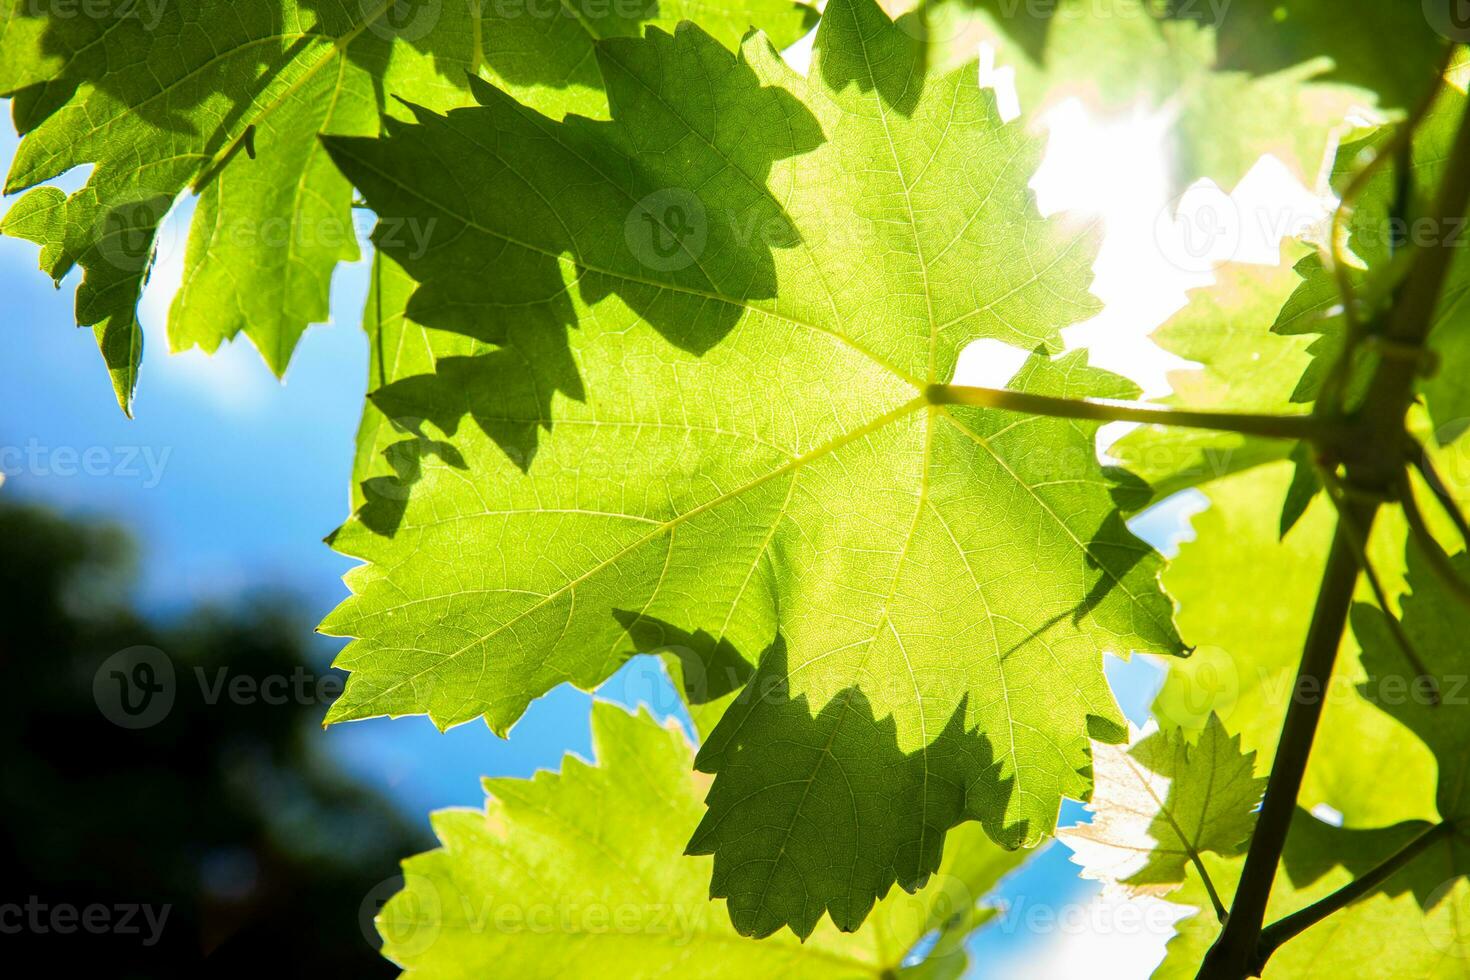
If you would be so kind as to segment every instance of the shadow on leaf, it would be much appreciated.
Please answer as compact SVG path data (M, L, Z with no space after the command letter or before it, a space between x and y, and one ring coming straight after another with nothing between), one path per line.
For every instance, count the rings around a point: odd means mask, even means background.
M805 695L790 697L786 642L780 636L763 656L757 671L696 756L696 768L717 775L707 800L708 812L690 841L688 853L715 855L712 896L728 898L733 924L743 934L764 937L788 925L799 935L808 936L825 911L842 930L854 930L895 883L910 891L920 888L939 865L946 831L977 813L1004 814L1014 781L1002 777L989 739L966 726L967 695L927 743L909 752L899 746L894 717L877 718L868 696L856 686L837 691L815 715ZM986 826L993 837L1027 836L1027 826Z
M773 161L815 149L823 137L815 119L788 91L763 86L751 65L690 24L673 36L652 29L642 41L601 41L596 49L614 117L610 123L573 116L556 122L482 82L471 80L478 105L440 115L415 106L415 123L388 121L382 139L328 138L328 148L380 217L375 243L418 284L402 314L422 326L474 339L486 352L440 359L432 372L393 379L370 396L389 418L426 419L451 440L467 415L525 472L534 460L539 431L553 427L553 395L585 401L571 332L597 303L599 317L649 325L677 349L699 356L720 342L756 300L776 297L774 250L798 245L798 232L766 184ZM717 76L720 85L686 86L680 79ZM425 175L411 187L391 176L407 172Z

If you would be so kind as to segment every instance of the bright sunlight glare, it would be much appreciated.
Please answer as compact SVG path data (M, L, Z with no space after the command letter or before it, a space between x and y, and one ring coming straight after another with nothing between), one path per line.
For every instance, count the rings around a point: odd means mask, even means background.
M1311 233L1325 221L1332 201L1311 193L1275 157L1262 157L1229 195L1209 180L1199 180L1177 196L1170 195L1174 163L1169 150L1171 115L1139 107L1103 120L1076 99L1067 99L1041 118L1049 136L1046 156L1031 185L1044 215L1067 211L1095 214L1104 222L1104 238L1094 268L1093 292L1105 304L1101 314L1062 331L1067 348L1087 347L1093 363L1131 378L1142 387L1144 397L1156 398L1170 391L1168 373L1192 365L1156 346L1148 336L1186 303L1187 291L1211 284L1216 266L1229 262L1278 265L1282 239Z

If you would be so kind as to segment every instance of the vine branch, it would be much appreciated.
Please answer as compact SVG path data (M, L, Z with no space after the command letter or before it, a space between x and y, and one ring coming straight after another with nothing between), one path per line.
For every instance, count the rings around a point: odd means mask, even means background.
M1352 510L1348 505L1350 496L1337 476L1325 467L1318 467L1322 480L1338 513L1338 518L1348 535L1361 571L1368 582L1379 607L1383 612L1389 631L1404 657L1417 676L1424 678L1429 684L1429 697L1432 705L1440 704L1440 693L1437 679L1431 675L1426 664L1413 645L1398 617L1394 615L1387 591L1369 557L1369 535L1357 525Z
M1349 231L1345 222L1372 176L1390 159L1396 160L1398 168L1393 208L1395 218L1406 219L1412 185L1411 169L1413 137L1419 125L1427 115L1442 90L1444 77L1453 64L1455 45L1449 45L1436 73L1439 83L1431 87L1402 122L1388 143L1366 165L1356 172L1345 189L1331 220L1329 235L1329 248L1333 278L1343 299L1343 315L1347 330L1343 351L1330 370L1319 394L1319 399L1341 409L1343 393L1356 349L1365 336L1365 327L1359 315L1357 294L1349 272L1345 251ZM1390 241L1391 252L1400 243Z
M1336 528L1297 676L1255 830L1225 928L1204 959L1199 975L1200 980L1238 980L1251 975L1266 907L1325 699L1323 681L1330 676L1359 570L1347 528L1340 522ZM1349 504L1364 510L1367 521L1373 517L1373 505Z
M1037 415L1108 422L1123 421L1233 432L1246 435L1333 444L1347 436L1346 428L1327 418L1314 415L1281 415L1183 410L1145 403L1103 399L1072 399L1041 395L1011 390L950 384L929 386L924 394L931 404L993 408Z
M1258 821L1226 926L1204 959L1198 980L1237 980L1258 974L1264 916L1323 707L1327 688L1344 631L1358 571L1347 521L1338 521ZM1378 360L1354 425L1358 431L1348 445L1346 472L1348 485L1365 493L1347 502L1354 526L1366 536L1371 530L1381 497L1387 496L1403 478L1404 421L1422 359L1393 357ZM1416 248L1405 285L1384 325L1384 340L1401 348L1421 347L1430 330L1452 256L1451 249L1437 235L1434 243ZM1433 216L1442 222L1463 217L1470 199L1470 113L1462 116L1433 207ZM1336 417L1339 410L1335 399L1318 398L1317 413ZM1351 344L1341 353L1339 363L1354 354Z

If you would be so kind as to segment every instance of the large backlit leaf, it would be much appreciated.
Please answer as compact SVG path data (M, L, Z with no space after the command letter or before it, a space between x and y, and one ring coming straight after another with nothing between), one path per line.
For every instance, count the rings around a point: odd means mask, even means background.
M937 867L946 830L972 818L1009 846L1033 843L1054 828L1059 798L1088 793L1088 736L1121 740L1123 722L1100 671L1104 650L1177 652L1169 605L1157 588L1158 557L1123 527L1116 504L1138 500L1138 486L1116 482L1096 464L1093 424L937 404L929 390L950 378L961 347L978 336L1054 351L1060 329L1097 309L1086 289L1095 228L1036 214L1027 186L1042 146L1018 124L1003 124L970 69L918 84L920 49L868 0L828 6L809 79L794 74L759 35L735 58L695 28L597 46L614 120L550 119L482 85L479 106L389 126L385 140L331 140L331 151L385 222L437 222L422 253L380 236L382 249L421 284L406 306L414 322L476 338L481 347L383 387L373 398L389 418L408 419L416 454L402 507L343 527L334 544L369 563L348 578L354 594L323 627L356 638L339 660L354 676L332 719L426 712L441 726L481 716L504 733L532 699L565 681L593 688L633 652L682 648L703 671L696 702L744 691L701 750L699 766L718 773L693 850L715 854L715 887L744 933L811 932L825 910L853 929L894 882L914 889ZM1069 357L1034 354L1012 386L1049 395L1132 397L1134 386Z
M1457 26L1450 18L1452 4L1441 0L1388 4L1378 0L1169 0L1175 14L1216 26L1221 66L1261 75L1308 66L1325 78L1358 90L1362 99L1397 111L1410 109L1432 85L1448 39L1435 29Z

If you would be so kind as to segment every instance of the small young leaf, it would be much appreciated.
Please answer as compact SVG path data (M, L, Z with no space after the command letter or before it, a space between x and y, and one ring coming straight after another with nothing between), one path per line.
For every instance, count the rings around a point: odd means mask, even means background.
M1217 715L1211 713L1193 745L1181 731L1134 732L1127 746L1093 743L1095 790L1089 808L1094 821L1059 830L1058 837L1074 851L1073 860L1084 868L1082 876L1119 884L1134 893L1162 895L1182 885L1187 866L1206 852L1236 854L1250 835L1265 780L1254 775L1255 752L1241 752L1240 737L1229 735Z
M1323 489L1321 477L1317 469L1313 447L1307 443L1298 443L1291 451L1290 459L1293 466L1292 478L1288 486L1282 508L1279 525L1280 534L1283 538L1298 523L1317 494Z
M1432 360L1426 361L1418 383L1440 444L1451 442L1470 426L1470 328L1470 232L1463 217L1442 221L1425 217L1444 173L1450 149L1465 109L1466 95L1452 84L1446 86L1413 136L1413 162L1405 215L1393 214L1399 183L1396 161L1383 161L1356 198L1347 224L1350 255L1344 271L1360 302L1359 318L1366 323L1390 305L1407 266L1399 259L1419 249L1441 246L1452 250L1452 263L1440 295L1428 341ZM1302 404L1314 400L1341 350L1346 329L1342 294L1329 256L1322 254L1305 257L1296 268L1302 280L1281 312L1273 330L1278 334L1312 336L1311 361L1292 397ZM1332 180L1340 192L1371 159L1391 149L1392 129L1385 128L1339 148ZM1360 373L1348 387L1349 394L1358 393L1365 378Z

